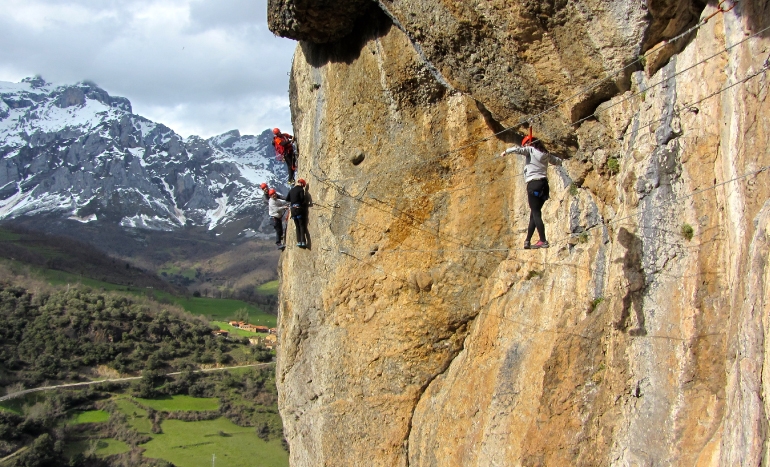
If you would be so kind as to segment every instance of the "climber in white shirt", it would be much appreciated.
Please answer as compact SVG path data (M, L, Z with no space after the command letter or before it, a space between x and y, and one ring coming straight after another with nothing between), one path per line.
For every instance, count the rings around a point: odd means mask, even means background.
M549 244L546 238L545 227L542 218L542 208L545 201L549 199L549 189L547 177L547 169L549 162L555 165L561 166L563 160L546 152L538 141L533 140L531 129L530 134L524 137L521 146L514 146L507 149L500 154L501 157L513 153L525 156L525 181L527 185L528 202L531 210L529 224L523 249L531 249L548 248ZM537 230L540 240L532 246L530 242L535 230Z

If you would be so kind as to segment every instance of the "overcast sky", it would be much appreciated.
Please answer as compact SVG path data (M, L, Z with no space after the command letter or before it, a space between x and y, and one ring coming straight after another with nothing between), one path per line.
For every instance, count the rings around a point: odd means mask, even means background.
M288 75L296 42L273 36L266 24L266 0L0 0L0 81L18 82L24 77L38 75L55 84L72 84L86 79L94 81L112 95L127 97L132 103L134 113L166 125L185 137L194 134L207 138L237 128L243 134L257 134L270 127L278 126L283 130L291 130L288 96Z

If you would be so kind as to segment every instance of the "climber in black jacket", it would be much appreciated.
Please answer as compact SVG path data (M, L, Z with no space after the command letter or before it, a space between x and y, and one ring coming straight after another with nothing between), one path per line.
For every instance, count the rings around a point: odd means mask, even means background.
M306 183L304 179L299 179L296 184L289 192L286 197L291 206L291 216L294 221L296 229L297 246L303 248L307 247L306 215L307 209L306 210L305 189Z

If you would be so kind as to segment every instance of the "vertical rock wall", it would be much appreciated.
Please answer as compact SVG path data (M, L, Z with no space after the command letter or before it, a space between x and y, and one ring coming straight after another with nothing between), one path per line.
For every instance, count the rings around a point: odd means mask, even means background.
M317 45L300 34L290 82L294 128L300 144L300 176L308 181L310 249L289 248L283 253L280 320L279 397L293 466L355 465L368 466L647 465L762 465L767 462L767 351L770 203L770 166L766 63L770 50L767 32L751 37L770 24L767 1L744 1L676 42L663 43L717 10L697 2L565 1L554 2L386 0L359 9L355 26L341 40ZM544 211L551 249L534 251L520 250L529 217L521 159L495 157L526 131L526 124L496 136L498 131L559 103L535 122L535 131L551 150L568 158L563 168L549 168L551 196ZM303 3L278 2L290 10L291 34L320 19L303 23ZM614 73L652 47L657 51L637 66ZM602 77L604 83L571 100L561 101ZM336 34L328 22L324 38Z

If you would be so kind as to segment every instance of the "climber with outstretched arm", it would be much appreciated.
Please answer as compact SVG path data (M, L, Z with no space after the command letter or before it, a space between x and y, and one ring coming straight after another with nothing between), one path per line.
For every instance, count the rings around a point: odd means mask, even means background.
M274 128L273 131L274 136L273 140L273 144L278 160L283 160L286 164L289 175L289 184L294 184L294 174L296 170L297 163L297 159L294 148L294 139L292 135L286 133L282 133L279 128Z
M555 165L561 166L563 160L546 152L539 141L533 140L531 128L529 135L525 136L521 146L514 146L507 149L499 155L503 158L506 154L513 153L525 156L525 179L530 210L530 217L524 249L531 249L548 248L549 244L546 238L545 227L542 218L542 207L549 198L549 187L547 177L547 167L549 162ZM532 246L530 242L535 230L537 230L540 240Z

